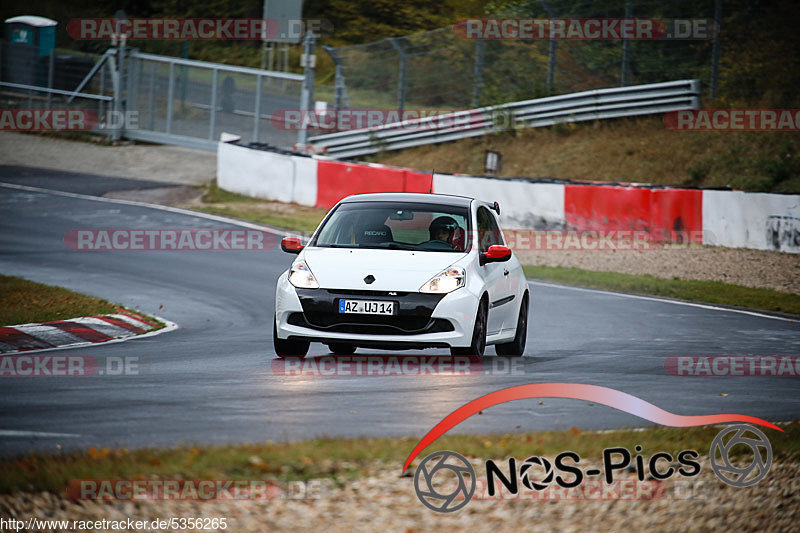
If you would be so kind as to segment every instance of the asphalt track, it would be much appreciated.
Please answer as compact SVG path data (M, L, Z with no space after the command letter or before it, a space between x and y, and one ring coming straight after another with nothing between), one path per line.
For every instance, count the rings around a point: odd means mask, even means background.
M420 436L455 408L481 395L513 385L542 382L574 382L607 386L627 392L676 414L740 413L778 421L800 418L800 378L737 378L672 377L664 371L665 358L675 355L800 355L800 322L654 299L531 282L533 298L528 347L521 369L514 373L478 373L465 376L321 377L286 377L273 371L271 333L275 279L293 259L278 249L254 252L185 251L78 252L67 249L63 239L67 230L89 228L176 229L235 228L219 221L152 208L0 187L0 271L106 298L176 322L179 329L158 336L58 353L89 355L101 361L108 357L138 357L139 375L72 378L0 378L0 455L95 446L145 447L190 444L295 440L321 436ZM455 431L474 433L576 428L593 429L650 425L632 415L581 400L521 400L496 406L460 424ZM162 184L0 166L0 181L93 195L109 191ZM323 345L312 345L312 355L328 354ZM359 350L358 354L387 352Z

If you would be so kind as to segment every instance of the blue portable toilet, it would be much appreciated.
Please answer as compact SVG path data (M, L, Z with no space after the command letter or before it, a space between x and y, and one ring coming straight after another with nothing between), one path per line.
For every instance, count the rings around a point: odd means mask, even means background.
M57 22L48 18L37 16L26 15L6 19L4 32L5 42L3 49L2 74L3 81L36 86L46 86L47 82L49 57L55 48Z

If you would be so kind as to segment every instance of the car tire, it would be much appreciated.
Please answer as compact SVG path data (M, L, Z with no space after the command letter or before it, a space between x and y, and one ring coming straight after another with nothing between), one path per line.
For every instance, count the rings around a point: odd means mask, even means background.
M338 355L352 355L356 350L356 346L351 344L343 343L331 343L327 345L329 349L333 354Z
M486 300L481 300L475 322L473 332L471 345L465 348L459 347L451 347L451 355L458 356L466 355L483 357L486 346L486 332L488 317L488 304Z
M518 357L523 355L526 346L529 300L527 292L523 297L520 309L514 340L508 343L499 344L495 345L495 351L498 356Z
M279 339L277 333L277 327L276 318L273 319L273 344L275 353L279 358L292 357L304 358L309 350L310 342L285 339Z

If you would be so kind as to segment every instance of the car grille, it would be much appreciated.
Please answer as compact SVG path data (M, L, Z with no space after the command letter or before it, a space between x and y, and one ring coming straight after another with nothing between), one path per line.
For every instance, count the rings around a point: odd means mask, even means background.
M368 296L375 297L403 297L408 295L410 293L406 292L365 290L359 290L327 289L327 293L336 296L345 296L368 297Z
M455 330L450 320L432 318L433 311L444 296L440 294L425 294L417 292L404 292L351 289L296 289L302 308L302 313L294 313L289 318L289 323L321 331L379 335L406 335L450 331ZM346 314L338 312L340 300L348 298L395 302L394 315Z
M453 331L454 329L452 323L446 319L411 316L356 315L319 312L311 312L307 313L292 313L287 320L289 324L328 332L381 335L406 335Z

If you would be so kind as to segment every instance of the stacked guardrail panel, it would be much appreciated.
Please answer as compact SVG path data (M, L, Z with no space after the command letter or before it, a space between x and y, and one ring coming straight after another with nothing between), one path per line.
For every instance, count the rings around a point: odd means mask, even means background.
M387 151L484 135L506 129L550 126L561 123L636 116L699 108L700 80L681 80L654 84L594 90L492 106L409 120L374 127L313 136L309 140L317 151L323 151L333 158L344 159Z

